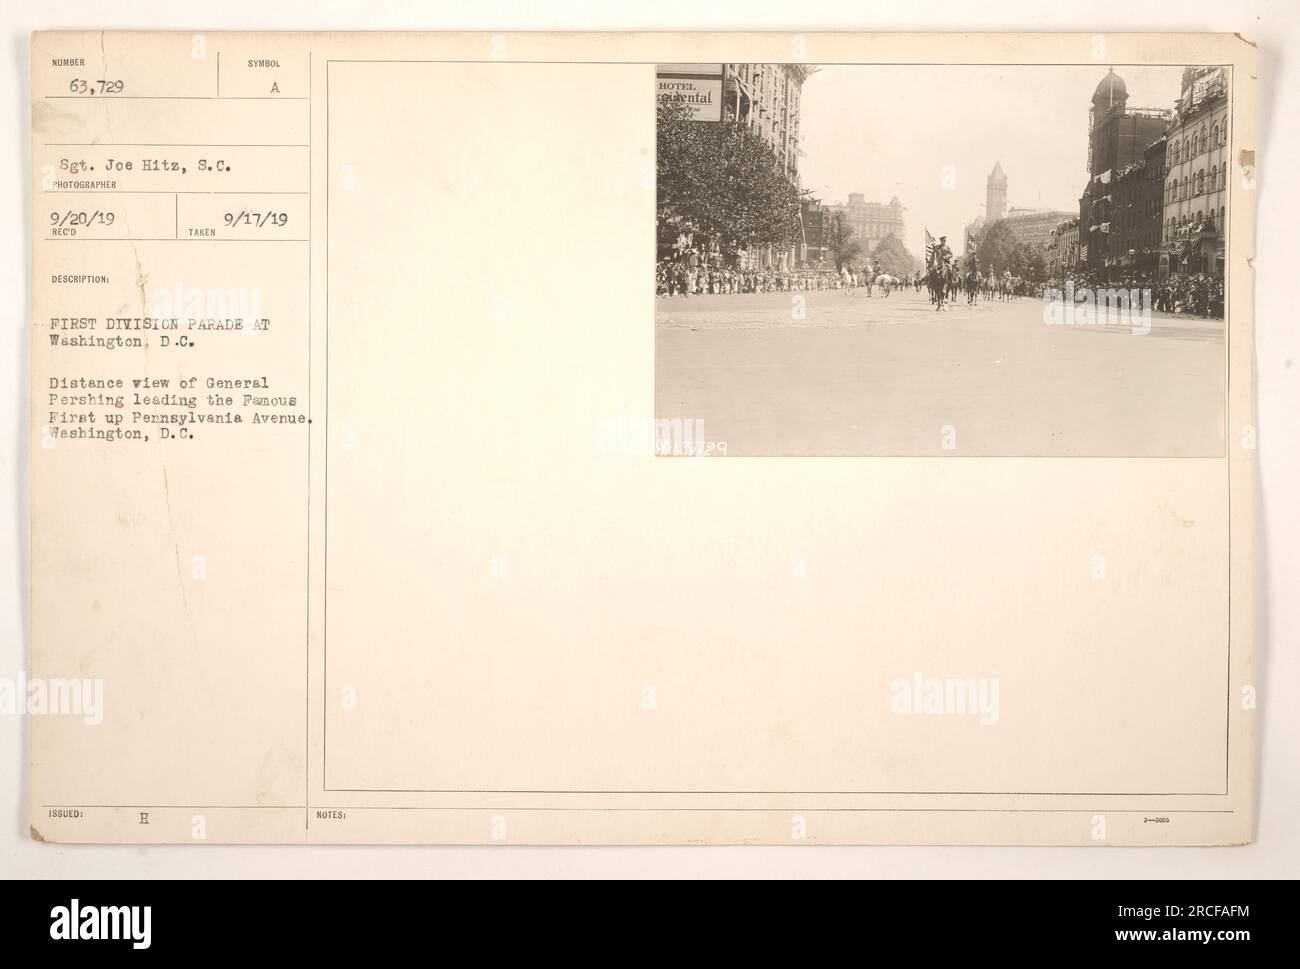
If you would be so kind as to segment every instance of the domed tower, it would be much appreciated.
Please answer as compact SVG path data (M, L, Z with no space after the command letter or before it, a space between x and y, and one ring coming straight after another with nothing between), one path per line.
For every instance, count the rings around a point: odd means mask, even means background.
M1095 175L1110 169L1119 167L1134 159L1132 157L1120 158L1117 153L1129 155L1136 141L1120 136L1129 113L1126 109L1128 94L1126 85L1122 78L1111 68L1098 84L1092 96L1089 114L1089 144L1088 167L1090 174ZM1156 120L1155 127L1161 127L1163 122ZM1127 143L1122 147L1117 143L1122 139Z
M1128 107L1128 91L1125 83L1112 68L1101 78L1094 91L1090 102L1087 164L1089 176L1088 187L1080 199L1080 243L1087 251L1087 267L1094 268L1105 263L1109 236L1101 228L1123 212L1113 194L1112 186L1127 166L1143 160L1145 148L1164 134L1168 118L1167 110Z
M1005 217L1007 206L1007 189L1008 181L999 160L986 181L985 225L989 225Z
M1126 104L1128 97L1125 82L1111 68L1108 73L1099 83L1092 97L1092 103L1094 111L1094 123L1104 116L1108 111L1117 106L1122 109Z

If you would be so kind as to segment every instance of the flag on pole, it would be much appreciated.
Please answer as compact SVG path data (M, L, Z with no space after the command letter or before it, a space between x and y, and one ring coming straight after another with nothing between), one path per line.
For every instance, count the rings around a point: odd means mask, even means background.
M927 265L931 264L933 260L933 256L935 245L935 241L932 235L929 233L928 228L924 228L925 240L925 257Z
M1088 258L1088 246L1085 242L1080 248L1079 254L1080 262L1086 262Z

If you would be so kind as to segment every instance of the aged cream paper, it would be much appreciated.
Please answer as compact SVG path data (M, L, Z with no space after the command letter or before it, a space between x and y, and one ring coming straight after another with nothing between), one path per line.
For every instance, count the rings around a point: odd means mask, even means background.
M53 842L1230 844L1251 840L1255 797L1254 663L1253 243L1256 50L1228 35L442 35L53 32L33 36L33 647L22 698L45 697L31 728L30 817L32 837ZM683 319L732 295L657 296L656 106L663 65L684 65L700 104L733 90L709 71L744 64L914 69L917 87L942 91L972 69L1115 71L1213 66L1230 79L1223 321L1157 318L1155 340L1126 333L1067 334L1111 342L1128 366L1176 353L1178 380L1195 371L1213 423L1166 442L1086 383L1072 389L1084 443L1062 454L1009 433L966 451L885 435L875 451L796 423L734 454L658 454L657 418L741 421L760 397L728 412L729 321ZM781 368L818 340L895 340L904 330L856 329L865 295L784 289L733 298L844 306L832 325L766 330L756 338L791 341L757 362ZM924 331L940 347L990 331L954 306L951 329ZM1024 111L1075 111L1085 139L1091 81L1075 106L1027 100ZM743 89L754 117L781 106L755 81ZM922 290L903 290L888 305L929 313ZM708 413L674 412L676 392L697 391ZM1063 343L1030 342L1030 370ZM1153 400L1187 392L1158 383Z

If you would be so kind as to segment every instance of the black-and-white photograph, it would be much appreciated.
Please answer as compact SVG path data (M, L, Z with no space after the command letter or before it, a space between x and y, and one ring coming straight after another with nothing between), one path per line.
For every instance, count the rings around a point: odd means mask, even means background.
M1211 65L821 65L773 64L665 64L657 68L656 447L659 455L745 455L1220 457L1226 445L1226 274L1233 174L1230 154L1231 68Z

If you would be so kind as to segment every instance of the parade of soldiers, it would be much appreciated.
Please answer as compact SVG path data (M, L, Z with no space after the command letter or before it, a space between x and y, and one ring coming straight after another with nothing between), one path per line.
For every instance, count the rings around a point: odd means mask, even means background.
M753 269L731 268L724 265L694 264L678 259L663 259L656 265L656 292L658 296L680 297L746 293L804 292L828 290L845 290L855 295L860 286L869 298L877 292L886 297L905 284L905 280L877 270L870 263L856 270L846 265L837 270L824 267L789 269Z
M727 265L715 252L713 261L694 251L659 260L656 267L656 295L663 297L691 297L716 295L840 291L856 297L861 289L867 297L888 297L894 290L911 288L916 295L925 290L936 310L950 310L962 301L971 309L981 302L1010 301L1022 297L1042 297L1069 282L1075 292L1092 287L1150 290L1153 309L1163 313L1222 318L1224 305L1223 279L1208 275L1180 275L1068 273L1058 280L1031 280L1002 267L984 267L973 247L963 258L955 257L945 235L934 240L926 233L925 270L917 269L911 275L893 276L869 262L856 268L846 263L837 268L823 264L760 268Z

